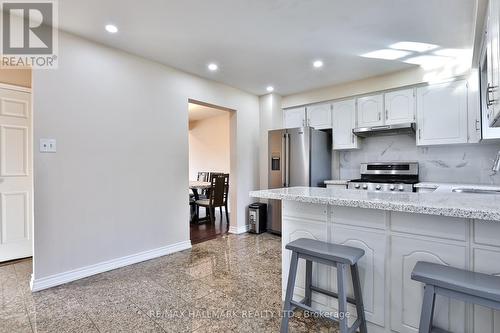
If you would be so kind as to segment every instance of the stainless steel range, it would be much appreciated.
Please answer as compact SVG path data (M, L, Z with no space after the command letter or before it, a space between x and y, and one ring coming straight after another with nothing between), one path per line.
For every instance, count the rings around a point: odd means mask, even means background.
M348 185L348 189L364 190L371 191L384 191L407 192L414 192L414 185L419 182L419 167L418 162L376 162L372 163L361 163L361 179L351 180Z

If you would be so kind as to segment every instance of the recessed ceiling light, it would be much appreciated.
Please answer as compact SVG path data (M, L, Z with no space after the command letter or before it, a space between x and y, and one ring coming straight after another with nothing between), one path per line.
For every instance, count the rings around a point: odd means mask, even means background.
M381 49L383 50L379 50L367 53L361 55L362 57L371 58L390 60L394 60L402 58L407 56L411 54L411 52L399 50L387 49Z
M317 60L313 62L314 69L315 68L319 68L323 67L324 64L323 61L319 60Z
M208 68L210 71L214 71L218 70L218 65L214 63L210 63L209 65L208 63Z
M404 41L406 42L400 42L390 45L390 48L395 49L411 51L418 52L424 52L435 49L438 47L437 45L425 43L415 42L410 42Z
M274 91L274 87L273 86L269 86L266 88L267 92L273 92Z
M109 24L105 26L106 31L108 31L110 33L116 33L118 32L118 28L115 25Z

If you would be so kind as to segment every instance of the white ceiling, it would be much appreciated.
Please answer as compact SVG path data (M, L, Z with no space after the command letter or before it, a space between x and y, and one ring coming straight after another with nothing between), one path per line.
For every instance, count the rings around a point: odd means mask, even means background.
M201 105L196 104L192 103L189 103L188 110L189 118L189 122L197 121L209 118L221 116L226 114L230 111L226 111Z
M445 49L469 49L473 47L476 0L249 0L59 0L59 17L61 29L169 65L187 72L230 85L258 95L265 94L267 85L273 85L277 93L284 95L400 70L416 66L397 60L384 60L361 57L362 54L386 48L392 44L403 41L431 43ZM120 31L112 36L104 30L104 25L109 23L117 25ZM314 59L322 59L326 65L320 70L311 68ZM207 71L208 62L216 62L221 69L214 73Z

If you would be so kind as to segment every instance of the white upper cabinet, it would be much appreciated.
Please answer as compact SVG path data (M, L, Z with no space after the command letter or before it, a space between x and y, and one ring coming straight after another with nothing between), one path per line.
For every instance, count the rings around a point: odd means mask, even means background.
M500 57L499 41L500 35L500 0L490 0L488 3L487 18L487 32L485 36L487 59L487 86L482 88L487 91L486 98L488 107L486 111L490 126L496 127L500 127L500 90L499 86L500 82L500 67L499 69Z
M301 127L305 126L306 118L306 111L305 107L299 107L301 108L297 108L287 109L283 110L283 122L284 128L294 128Z
M415 89L406 89L404 90L400 90L387 93L384 95L385 107L385 124L387 125L403 123L414 122L415 120L415 112L416 108L415 99Z
M356 126L356 101L352 99L339 102L333 104L333 131L332 129L333 146L333 150L355 149L359 148L359 138L353 134L352 131Z
M380 95L375 95L362 97L357 100L358 104L358 127L368 127L382 125L384 124L384 119L382 115L384 110L383 105L383 94L378 94Z
M318 105L308 106L306 110L307 118L307 124L312 127L316 129L332 129L332 115L331 104L329 103L327 104L322 104Z
M417 88L417 145L436 145L466 143L468 142L468 131L467 80L458 81L438 84Z

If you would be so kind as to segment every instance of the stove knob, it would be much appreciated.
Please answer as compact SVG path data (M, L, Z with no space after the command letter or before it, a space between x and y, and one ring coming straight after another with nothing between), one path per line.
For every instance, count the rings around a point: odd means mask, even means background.
M361 188L360 187L360 184L356 184L353 186L357 189Z
M381 186L380 185L376 185L376 190L381 190Z
M368 185L364 184L363 183L363 187L362 185L363 189L367 190L365 189L368 189Z
M401 184L398 188L399 191L404 191L404 186L402 185Z
M395 190L395 186L393 185L391 185L390 188L391 191L394 191Z

